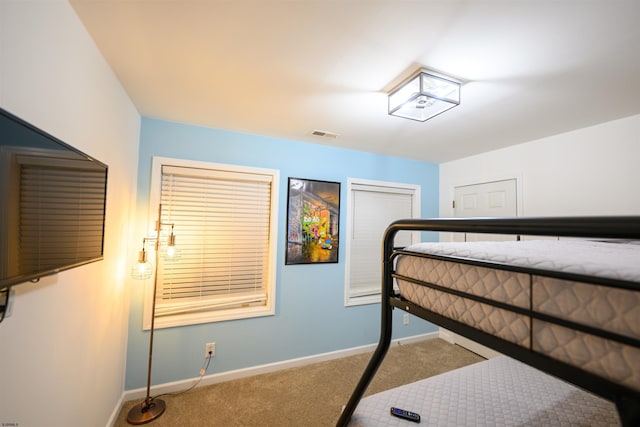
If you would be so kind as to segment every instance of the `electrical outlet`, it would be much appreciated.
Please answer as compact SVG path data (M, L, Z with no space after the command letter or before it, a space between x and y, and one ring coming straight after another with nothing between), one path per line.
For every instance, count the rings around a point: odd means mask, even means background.
M207 343L205 346L205 358L214 357L215 355L215 351L216 347L215 343Z
M404 325L408 325L409 323L409 314L407 313L406 312L403 316L403 323Z

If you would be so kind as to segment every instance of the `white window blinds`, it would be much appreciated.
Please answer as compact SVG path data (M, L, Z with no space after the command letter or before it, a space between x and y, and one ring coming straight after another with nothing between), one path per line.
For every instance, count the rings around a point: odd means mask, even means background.
M398 184L394 186L388 185L378 185L364 181L364 183L350 182L350 194L349 243L346 300L347 304L355 303L354 299L381 294L381 269L382 241L385 229L395 220L419 216L419 189L413 186ZM394 242L398 246L403 246L411 244L412 235L408 232L399 232Z
M163 316L193 312L266 305L268 297L269 281L272 193L273 175L263 174L162 165L160 202L162 206L161 223L173 223L179 256L175 261L161 260L159 268L156 315Z

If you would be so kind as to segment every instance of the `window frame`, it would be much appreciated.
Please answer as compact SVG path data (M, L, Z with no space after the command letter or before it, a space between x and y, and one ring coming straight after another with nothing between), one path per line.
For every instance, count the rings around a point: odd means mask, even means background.
M154 328L163 328L192 325L276 315L276 283L278 232L278 218L280 174L279 170L202 161L181 159L153 156L149 197L148 226L147 235L151 236L155 235L155 225L161 193L162 171L162 166L172 166L188 168L216 170L271 176L271 197L269 227L268 271L266 275L267 287L267 300L264 306L250 306L189 313L176 314L165 316L156 316ZM153 277L146 281L144 295L143 320L143 330L150 330L153 292ZM176 248L180 246L180 230L176 229Z
M352 266L351 255L351 237L353 232L354 198L354 187L364 186L369 187L373 190L376 188L389 190L388 193L403 194L410 192L412 204L412 218L420 218L421 212L421 186L417 184L381 181L356 178L347 178L347 189L345 239L345 269L344 292L344 306L347 307L381 303L381 293L358 296L350 296L350 278ZM412 244L420 242L420 232L410 232ZM379 243L380 254L382 251L382 237ZM401 190L394 193L393 189Z

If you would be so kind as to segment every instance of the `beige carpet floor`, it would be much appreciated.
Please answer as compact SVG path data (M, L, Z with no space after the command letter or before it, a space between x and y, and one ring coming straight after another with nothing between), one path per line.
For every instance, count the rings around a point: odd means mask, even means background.
M146 425L156 427L175 426L304 426L334 426L343 407L348 400L372 354L365 353L357 355L328 361L196 388L183 394L162 396L168 407L163 415ZM433 339L391 348L367 391L366 395L382 391L484 360L483 358L458 346L450 344L440 339ZM131 407L140 403L141 399L124 403L117 420L115 427L128 426L126 416Z

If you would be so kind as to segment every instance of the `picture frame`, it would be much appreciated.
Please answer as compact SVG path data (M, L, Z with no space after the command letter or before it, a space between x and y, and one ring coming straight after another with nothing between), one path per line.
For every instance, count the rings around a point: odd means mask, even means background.
M340 191L340 182L325 181L290 177L288 181L287 212L287 231L285 264L311 264L338 263L339 247Z

